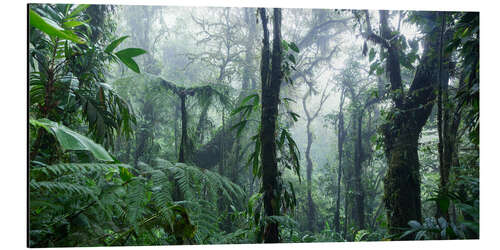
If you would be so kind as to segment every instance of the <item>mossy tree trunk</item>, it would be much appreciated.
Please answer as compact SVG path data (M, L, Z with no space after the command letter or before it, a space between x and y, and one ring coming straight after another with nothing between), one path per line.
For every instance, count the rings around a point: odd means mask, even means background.
M181 102L181 138L179 150L179 155L178 162L184 163L185 161L185 149L187 142L187 121L186 100L186 95L183 93L179 94L179 95Z
M279 95L282 80L281 65L282 58L281 53L281 9L277 8L274 9L273 24L273 44L272 59L269 47L269 33L267 25L268 21L265 9L259 9L264 33L261 68L262 93L261 128L260 136L261 144L261 154L263 174L262 179L263 200L265 213L266 216L276 216L280 215L280 203L279 199L281 192L278 179L278 173L276 145L275 135L278 111ZM264 242L269 243L276 243L280 241L278 227L278 223L274 221L268 221L264 229Z
M384 135L384 147L388 168L384 182L384 201L386 209L390 233L400 233L402 228L406 228L410 220L422 221L420 189L420 180L418 150L418 141L422 128L425 124L431 112L436 97L435 90L438 86L439 58L437 51L439 39L439 28L434 24L438 23L438 16L436 12L422 12L418 14L422 17L424 35L423 44L424 51L413 80L407 94L405 94L401 79L401 73L399 58L401 53L398 39L392 39L392 32L388 24L388 11L380 11L381 36L374 35L367 21L367 31L364 35L368 39L381 45L388 53L386 61L391 88L391 95L394 105L389 114L389 120L381 127ZM409 235L406 239L411 239L413 235Z
M342 89L340 100L338 120L338 163L337 186L336 210L334 220L334 227L336 232L339 233L340 231L340 203L341 185L341 181L343 170L342 165L344 140L345 136L344 119L343 110L343 106L345 99L345 91L346 90Z
M360 107L360 109L356 111L357 115L356 120L356 138L354 150L354 176L355 198L354 217L356 224L358 230L364 229L364 192L362 184L362 125L363 111Z
M453 164L453 157L455 148L456 138L459 123L460 123L460 108L452 103L449 98L449 91L448 82L450 75L448 70L450 58L443 55L443 52L446 40L450 40L452 36L451 30L445 31L446 23L446 14L442 12L440 14L440 30L439 73L439 80L440 82L438 94L438 112L438 121L439 143L440 164L439 168L440 172L440 190L439 192L442 196L448 192L449 175ZM440 211L438 204L437 215L442 216L449 221L450 215L448 211ZM451 114L454 110L456 112L452 120L451 118Z
M316 231L315 225L316 217L315 205L312 196L312 175L313 165L312 160L310 154L313 140L313 136L310 128L311 124L311 120L308 119L306 127L307 139L307 145L305 154L306 158L306 171L307 193L307 203L308 211L307 215L308 221L308 230L312 232Z

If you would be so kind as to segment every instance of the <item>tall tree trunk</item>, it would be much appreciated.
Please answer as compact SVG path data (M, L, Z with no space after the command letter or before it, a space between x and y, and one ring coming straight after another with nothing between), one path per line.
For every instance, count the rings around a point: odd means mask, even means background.
M174 137L175 155L179 154L178 153L179 147L179 142L178 138L179 132L178 124L179 114L179 104L176 102L174 106L175 106L174 119L173 124L174 122Z
M307 200L308 212L307 216L308 220L308 230L315 233L315 224L316 220L315 211L315 206L312 197L312 173L313 165L310 154L312 142L313 142L313 136L310 128L311 124L311 120L308 118L306 127L307 139L307 145L305 153L306 159L306 170L307 192Z
M308 97L312 94L312 84L306 81L309 86L309 90L307 90L302 100L302 104L306 118L307 126L306 124L307 141L307 145L305 155L307 164L306 168L307 180L307 189L308 211L308 229L312 232L316 232L316 207L312 198L312 175L313 165L311 157L311 148L313 141L313 134L311 130L311 124L316 118L319 114L323 106L329 95L326 88L323 90L320 101L319 106L315 111L309 111L307 107L307 101Z
M179 151L179 155L178 162L181 163L185 163L185 149L187 141L187 118L185 102L186 101L186 97L185 93L179 93L178 95L181 101L181 137ZM176 201L180 201L184 199L183 195L177 182L174 176L172 174L169 179L173 184L173 200Z
M221 156L221 160L219 164L219 169L218 171L221 176L224 176L225 174L225 151L224 142L222 141L220 141L220 145L219 143L221 149L220 152ZM222 117L222 129L223 135L221 138L221 139L225 137L225 121L224 123L225 117L225 112L223 108Z
M448 70L443 70L449 67L449 58L443 57L443 48L444 40L450 39L452 32L445 32L446 20L446 14L442 12L440 13L441 19L440 42L439 60L440 58L439 65L439 90L438 94L440 98L438 100L438 112L438 122L439 136L440 170L440 194L445 195L448 191L449 176L452 165L452 161L454 145L454 138L456 135L456 129L458 129L458 124L454 132L453 131L454 124L450 123L450 113L452 105L449 100L448 87L449 74ZM438 216L442 216L449 221L450 216L448 211L440 211L439 206L438 207Z
M185 101L186 103L186 94L182 92L179 96L181 101L181 138L179 151L179 155L178 162L184 163L185 161L185 149L187 142L187 117L186 106Z
M453 118L449 127L449 143L450 147L451 167L450 172L454 172L455 176L459 176L460 174L458 170L460 166L459 155L458 156L459 149L459 145L460 139L458 134L458 130L461 120L461 115L462 109L458 105L454 107ZM465 86L465 75L462 71L459 81L459 89ZM455 206L452 202L452 214L450 219L454 223L456 223L456 213ZM458 185L459 194L463 191L462 185Z
M280 204L279 199L281 191L278 182L278 175L275 136L278 111L279 93L282 80L281 65L281 9L277 8L274 9L273 31L273 47L271 69L269 76L269 61L270 57L269 44L269 32L267 26L267 18L265 9L260 8L260 16L262 21L264 36L263 42L261 72L262 90L261 133L260 131L261 149L261 154L263 174L262 179L264 207L266 216L275 216L280 214ZM266 224L264 230L264 242L268 243L280 241L278 227L278 223L273 221Z
M335 230L338 234L340 231L340 204L341 184L341 179L343 170L342 167L343 148L344 142L344 134L345 136L344 127L343 106L345 98L345 90L342 90L341 95L341 99L339 107L338 124L338 166L337 187L336 210L334 220L334 224Z
M344 238L348 241L352 240L352 235L348 234L348 230L349 226L353 223L351 222L354 215L353 207L354 199L352 192L348 192L353 190L353 166L352 162L353 162L352 152L348 150L345 152L345 156L344 160L345 162L343 166L344 184L344 212L345 216L344 221ZM354 130L355 126L352 123L356 120L352 117L346 129L347 130ZM355 131L352 131L350 134L351 137L345 137L344 141L348 142L355 133ZM345 161L346 159L349 161Z
M349 171L345 171L347 172L344 172L344 183L345 189L344 187L345 192L344 199L344 216L343 235L345 240L349 241L350 237L347 233L348 224L350 223L349 217L350 219L348 208L349 210L348 196L349 198L348 191L350 186L349 183L350 176L348 175Z
M357 230L364 229L364 191L362 185L361 179L362 169L362 117L363 113L362 109L357 111L356 130L357 130L356 137L354 154L354 176L355 198L355 206L354 210L355 214L354 218L356 221Z
M242 81L242 89L254 89L257 87L252 85L252 79L254 75L254 62L255 58L254 49L255 45L254 44L254 40L257 35L256 28L256 23L255 8L244 8L244 16L245 22L248 28L248 34L246 38L245 45L245 66L243 70Z
M396 94L393 98L395 106L391 111L392 117L390 121L383 125L385 155L388 163L388 170L384 182L384 197L390 233L400 233L402 228L406 228L410 220L422 221L421 207L419 162L418 153L418 141L422 128L430 115L435 97L434 91L438 84L438 57L435 51L438 45L439 29L432 24L437 22L436 13L432 12L421 12L422 17L430 21L424 28L427 34L424 38L424 50L421 61L417 69L407 96ZM399 61L390 56L387 60L387 68L392 75L394 69L400 69ZM383 31L387 31L387 11L381 11L381 22ZM396 86L401 86L401 82L397 82L396 77L391 77L390 80L393 91ZM397 43L392 39L389 48L398 49ZM410 235L404 239L410 239L414 236ZM389 41L387 35L383 38Z

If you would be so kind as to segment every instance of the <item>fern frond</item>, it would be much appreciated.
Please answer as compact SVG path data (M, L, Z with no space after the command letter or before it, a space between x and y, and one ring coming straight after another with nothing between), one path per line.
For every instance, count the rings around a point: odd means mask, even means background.
M51 192L53 196L57 193L66 193L70 194L89 195L93 197L94 193L90 188L81 185L64 182L41 181L41 182L32 181L31 183L30 181L30 187L31 191L40 190Z
M125 198L127 215L127 220L132 224L136 223L139 219L143 218L144 211L143 206L145 202L146 192L146 188L141 178L136 178L128 184L127 194Z
M105 173L111 170L117 170L121 167L126 168L130 168L130 166L126 164L115 164L93 163L62 163L58 164L40 167L34 168L33 167L32 171L37 172L41 172L48 176L56 175L57 176L78 173L87 174L85 173L96 172Z

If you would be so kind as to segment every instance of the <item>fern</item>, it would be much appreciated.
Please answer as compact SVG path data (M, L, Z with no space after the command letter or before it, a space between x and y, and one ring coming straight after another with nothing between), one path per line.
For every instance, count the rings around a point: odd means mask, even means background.
M74 194L85 195L92 195L93 191L87 187L81 185L63 182L53 182L47 181L37 182L33 181L31 182L30 183L30 187L31 191L45 191L51 193L51 195L54 195L58 193Z
M139 240L147 238L162 244L197 243L213 243L220 242L225 233L219 229L220 213L216 205L221 193L226 201L235 206L245 197L243 190L228 179L214 172L186 164L180 163L174 164L168 161L159 159L155 165L140 164L140 168L134 169L139 175L132 174L131 167L125 164L83 163L63 163L52 165L46 165L40 162L33 162L30 175L30 200L35 201L30 208L30 214L35 215L43 211L44 216L39 216L30 222L30 235L38 245L50 244L70 246L76 242L80 245L129 245L140 244ZM172 197L174 184L178 187L184 200L174 202ZM56 230L68 231L62 242L57 243Z
M172 200L170 191L172 190L172 183L169 178L173 177L185 200L174 202L186 208L189 213L192 222L196 227L194 239L197 243L218 242L216 235L223 233L218 226L219 219L218 216L219 212L216 206L220 194L231 204L236 205L245 198L244 191L237 185L233 183L227 178L209 170L203 169L190 165L182 163L178 163L174 164L165 160L157 159L154 169L144 173L151 176L152 186L152 198L155 202L155 205L164 210Z
M49 165L51 166L44 165L40 167L30 169L35 173L40 172L48 176L59 176L78 173L79 174L88 174L94 172L107 173L120 168L118 167L130 168L130 166L123 164L114 164L92 163L59 163L61 164Z

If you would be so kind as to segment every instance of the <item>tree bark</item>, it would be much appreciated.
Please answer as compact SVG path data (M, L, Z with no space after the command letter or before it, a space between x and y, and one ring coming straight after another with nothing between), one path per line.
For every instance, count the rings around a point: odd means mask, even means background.
M423 26L426 34L424 38L424 50L421 61L417 69L408 93L405 97L401 92L393 95L395 106L390 112L390 120L382 126L384 137L384 148L388 166L388 170L384 182L384 197L390 233L402 233L401 228L406 228L410 220L422 221L420 189L420 180L418 150L418 141L421 131L429 116L436 96L434 92L438 83L438 57L434 49L438 47L436 39L440 32L433 24L428 24ZM399 89L401 83L398 77L392 74L400 72L399 55L387 57L387 68L391 74L390 80L393 91ZM389 40L387 24L387 11L381 11L381 19L383 38ZM435 12L421 12L422 17L432 23L437 21ZM390 48L398 48L396 38L390 41ZM404 239L412 239L411 234Z
M452 105L449 99L449 90L448 86L449 74L448 70L443 70L449 68L449 57L443 57L443 48L444 40L450 39L452 34L450 31L445 32L446 21L445 20L446 14L442 12L440 13L441 19L440 44L440 57L439 86L440 90L438 94L441 100L438 103L441 111L438 118L438 127L440 130L439 134L440 136L439 140L440 166L440 189L439 193L443 195L447 193L448 191L449 174L452 166L454 146L458 125L457 123L455 128L455 121L450 121L450 112L452 108ZM450 215L448 211L440 211L439 206L437 216L443 216L448 222L450 218Z
M354 175L355 197L355 214L354 218L356 221L356 225L358 230L364 229L364 191L362 185L361 179L362 167L362 119L363 111L358 109L357 114L357 123L356 127L357 133L356 133L354 166Z
M181 101L181 138L179 151L179 155L178 162L184 163L185 161L185 149L187 141L187 117L186 106L185 101L186 103L186 97L185 93L181 93L179 96Z
M311 120L307 120L306 132L307 134L307 145L305 154L307 163L306 168L307 193L307 197L308 215L307 213L308 221L308 231L315 232L315 205L312 198L312 171L313 165L310 154L311 147L313 140L313 136L310 130Z
M269 76L269 61L270 57L269 44L269 32L267 26L267 18L265 9L260 8L260 16L262 21L264 36L263 42L261 72L262 88L262 98L261 127L260 137L261 143L261 154L263 174L262 178L263 192L264 208L266 216L276 216L280 214L280 204L279 199L281 191L279 187L275 137L278 109L279 95L282 78L281 67L281 9L277 8L274 9L273 31L273 45L271 71ZM269 243L276 243L280 241L278 227L278 223L274 221L270 221L265 225L264 232L264 242Z
M334 222L335 231L338 233L340 232L340 204L341 184L341 179L343 170L342 167L343 148L344 142L344 136L345 134L344 127L343 106L345 98L345 90L342 88L340 104L339 106L338 125L338 165L337 188L336 211L335 213Z

